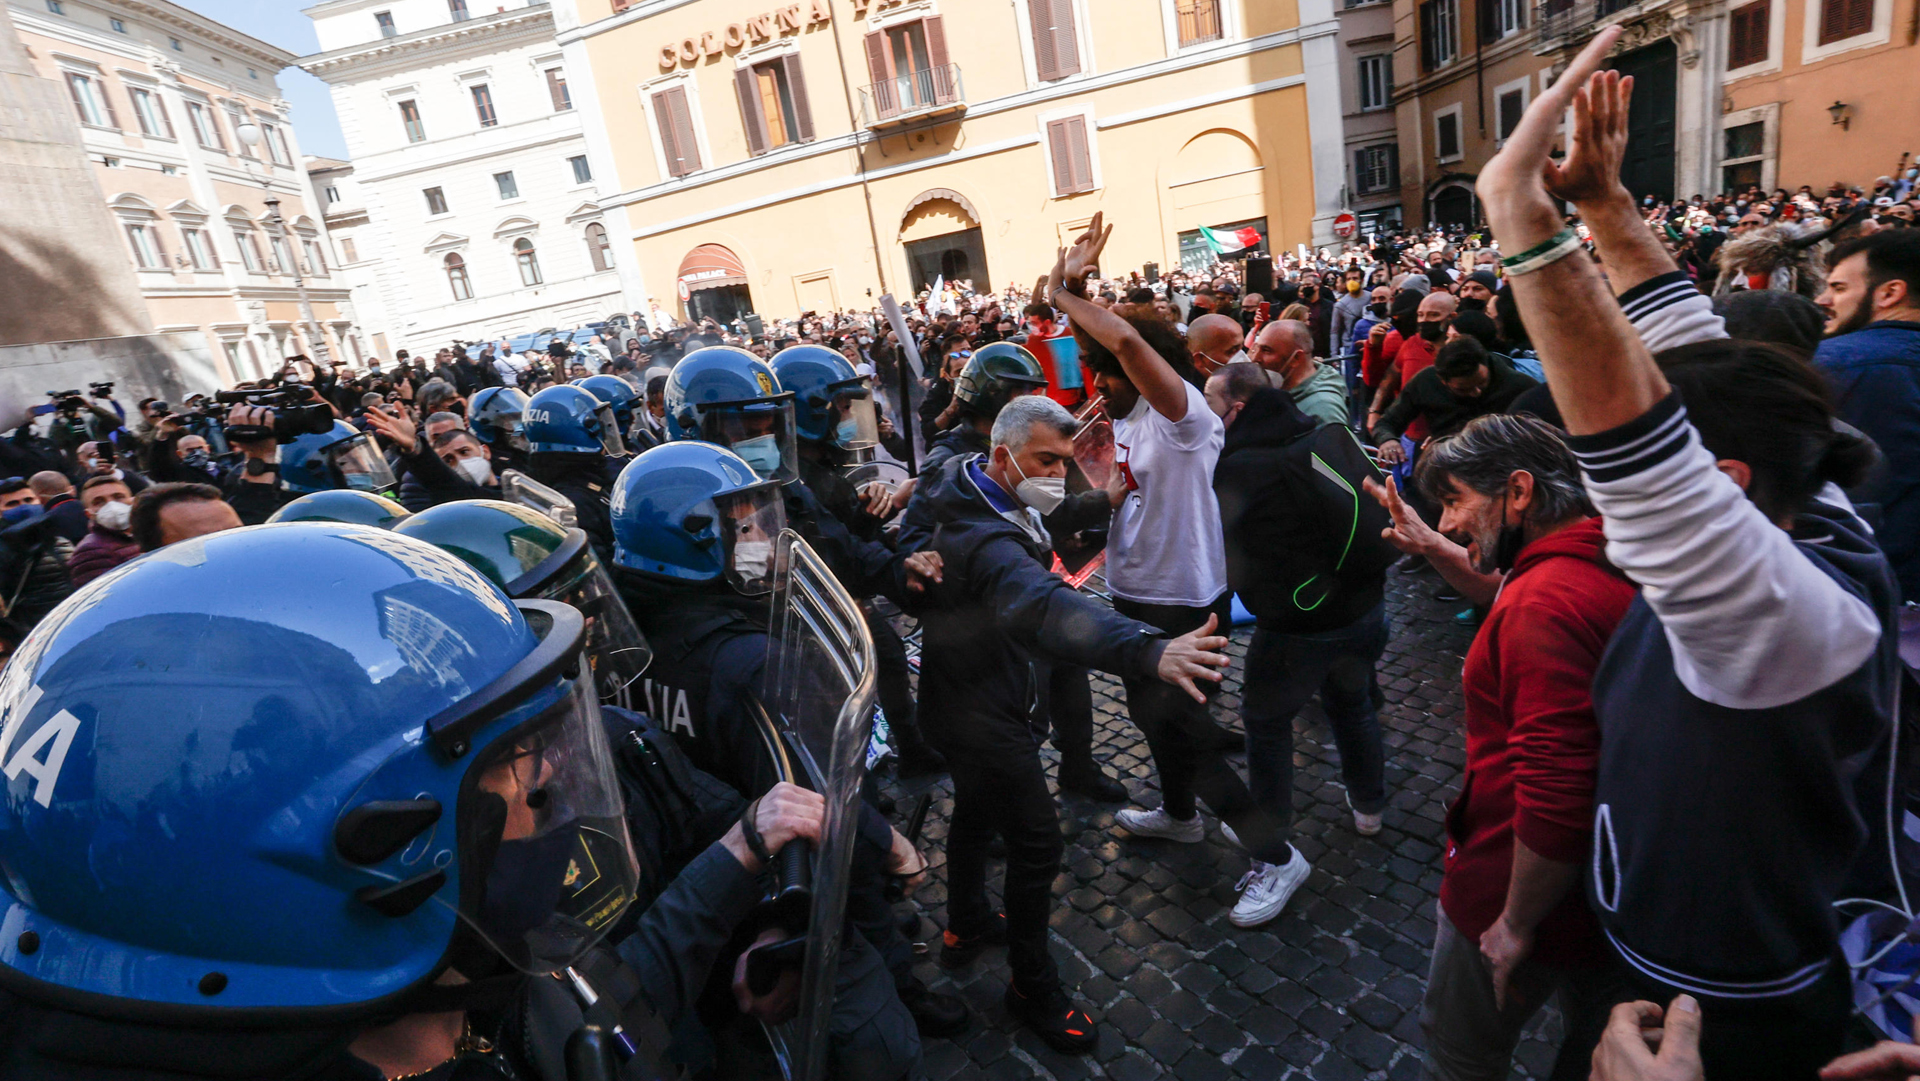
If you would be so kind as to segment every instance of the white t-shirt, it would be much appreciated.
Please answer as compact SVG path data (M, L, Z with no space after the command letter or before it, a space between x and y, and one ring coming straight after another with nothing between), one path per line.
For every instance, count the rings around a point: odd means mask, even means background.
M1210 604L1227 590L1221 515L1210 483L1224 440L1224 425L1208 406L1200 390L1183 381L1187 399L1186 417L1174 423L1152 409L1143 396L1127 416L1113 421L1116 465L1128 479L1129 494L1115 511L1108 541L1107 583L1116 596L1142 603L1202 607Z

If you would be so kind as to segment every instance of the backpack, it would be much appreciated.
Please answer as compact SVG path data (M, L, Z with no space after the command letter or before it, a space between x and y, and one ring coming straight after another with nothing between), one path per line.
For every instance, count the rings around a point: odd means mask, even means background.
M1216 479L1226 531L1229 579L1250 612L1268 629L1305 633L1347 626L1378 602L1386 571L1401 555L1381 534L1391 523L1387 511L1362 488L1365 480L1385 481L1348 427L1324 424L1280 447L1249 448L1223 460Z

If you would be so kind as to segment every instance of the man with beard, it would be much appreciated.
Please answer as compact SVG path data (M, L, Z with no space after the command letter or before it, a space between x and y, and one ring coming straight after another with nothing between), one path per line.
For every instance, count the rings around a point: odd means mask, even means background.
M1826 288L1816 301L1827 314L1826 337L1815 353L1814 364L1827 376L1836 398L1837 415L1875 440L1884 458L1866 484L1852 493L1857 502L1879 503L1882 512L1878 536L1907 600L1920 600L1920 232L1884 231L1842 243L1831 253Z
M1634 586L1605 561L1601 523L1587 501L1574 457L1557 431L1535 418L1492 414L1429 446L1416 475L1423 491L1442 508L1439 533L1427 528L1390 487L1366 484L1394 517L1385 536L1405 553L1426 557L1465 594L1498 593L1463 667L1467 758L1463 794L1448 816L1448 851L1430 974L1421 1017L1435 1076L1446 1080L1506 1076L1520 1032L1549 996L1557 994L1569 1029L1554 1077L1581 1070L1624 986L1608 965L1601 933L1576 881L1591 846L1600 737L1590 689L1602 654L1635 595ZM1504 584L1481 576L1505 571Z
M1489 270L1476 270L1461 282L1458 290L1459 308L1463 311L1486 311L1492 298L1499 288L1498 278Z

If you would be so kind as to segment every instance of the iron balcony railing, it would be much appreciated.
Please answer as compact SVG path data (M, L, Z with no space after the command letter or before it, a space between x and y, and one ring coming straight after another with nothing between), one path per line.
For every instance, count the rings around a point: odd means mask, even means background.
M1595 31L1603 19L1634 6L1637 0L1546 0L1537 7L1539 45L1557 44L1571 38L1583 37Z
M865 125L870 128L890 125L932 114L964 109L965 94L959 64L949 64L901 73L893 78L862 88L860 92Z

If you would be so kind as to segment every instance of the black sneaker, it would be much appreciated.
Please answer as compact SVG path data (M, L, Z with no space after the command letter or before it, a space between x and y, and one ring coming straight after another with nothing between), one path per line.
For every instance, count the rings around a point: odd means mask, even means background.
M970 1014L964 1003L957 997L931 992L916 979L898 989L899 997L914 1019L919 1033L924 1038L949 1038L966 1030L969 1025Z
M1067 1054L1084 1054L1092 1051L1097 1041L1097 1032L1094 1022L1057 984L1044 992L1024 993L1016 986L1010 984L1005 995L1005 1004L1010 1014L1033 1029L1036 1034L1054 1050Z
M946 968L960 968L969 965L988 947L1005 945L1007 939L1006 918L1004 913L995 913L987 929L978 934L962 937L949 930L943 932L940 962Z
M1120 781L1110 776L1097 765L1090 764L1084 767L1073 769L1062 768L1059 777L1059 787L1062 792L1071 792L1097 802L1115 803L1128 801L1130 797L1128 791Z

